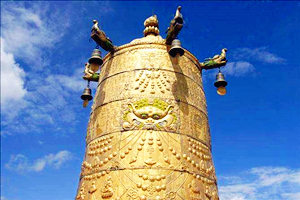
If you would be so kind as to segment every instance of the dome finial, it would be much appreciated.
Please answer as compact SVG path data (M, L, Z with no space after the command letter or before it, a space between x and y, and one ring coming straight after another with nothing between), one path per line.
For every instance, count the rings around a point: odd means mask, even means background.
M144 27L145 25L144 33L145 38L148 35L159 35L159 31L158 20L156 15L152 15L154 16L151 16L144 21Z

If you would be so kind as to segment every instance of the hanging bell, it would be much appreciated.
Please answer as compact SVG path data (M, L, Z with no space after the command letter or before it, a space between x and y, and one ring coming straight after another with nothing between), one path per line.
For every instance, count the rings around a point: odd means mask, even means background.
M99 66L102 65L103 61L101 55L101 51L98 49L94 49L91 56L88 61L90 65L91 64L94 64Z
M181 47L181 43L179 39L174 39L172 42L171 47L169 51L169 54L173 57L175 57L178 53L181 57L184 53L184 49Z
M92 92L90 88L88 87L87 86L84 90L82 96L81 94L81 98L83 101L83 107L86 107L87 106L89 101L93 99L92 95L91 94Z
M217 75L216 76L216 81L214 82L214 86L217 87L217 94L221 95L225 95L226 93L226 88L225 88L227 85L227 81L226 83L225 78L223 74L219 71Z

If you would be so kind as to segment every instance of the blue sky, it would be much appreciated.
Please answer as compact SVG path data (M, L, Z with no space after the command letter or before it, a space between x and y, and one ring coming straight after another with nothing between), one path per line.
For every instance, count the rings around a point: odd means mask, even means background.
M213 149L213 155L218 181L221 200L300 200L300 125L299 121L300 107L300 91L299 87L300 67L299 61L300 31L300 2L153 2L114 2L1 2L1 200L24 200L57 199L66 200L75 198L81 164L84 154L86 130L90 109L83 109L80 96L85 83L81 78L84 65L95 45L89 38L92 19L98 19L101 26L116 45L121 45L143 36L143 21L153 13L158 16L161 35L165 37L164 32L173 16L177 6L181 5L185 21L185 25L179 36L183 46L191 52L201 61L218 53L225 46L228 50L228 64L223 70L228 82L228 94L222 97L217 95L213 84L216 71L203 71Z

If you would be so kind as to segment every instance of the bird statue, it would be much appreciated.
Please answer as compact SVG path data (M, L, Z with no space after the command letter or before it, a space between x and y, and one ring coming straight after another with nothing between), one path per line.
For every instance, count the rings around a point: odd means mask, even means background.
M91 32L95 31L96 32L100 32L100 28L98 26L98 21L97 20L93 20L94 26L93 24Z
M113 52L115 48L111 41L106 35L104 31L100 30L99 25L98 27L98 22L97 20L93 20L94 25L92 26L91 33L91 38L102 48L107 51Z
M176 11L175 17L171 20L170 25L167 30L166 33L167 33L166 40L166 44L170 45L174 39L176 39L179 33L183 26L183 17L181 13L181 6L178 6L177 10Z
M202 63L200 63L203 69L209 69L216 68L226 65L227 61L226 56L227 49L225 48L223 48L220 55L216 55L212 58L208 58Z
M179 23L183 24L183 17L181 13L181 6L178 6L177 10L176 11L175 17L174 18L177 23Z

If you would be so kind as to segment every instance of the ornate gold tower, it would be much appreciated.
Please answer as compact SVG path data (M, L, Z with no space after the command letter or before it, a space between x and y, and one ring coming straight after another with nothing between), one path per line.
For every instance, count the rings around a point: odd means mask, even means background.
M182 56L171 57L168 53L170 47L159 34L156 16L148 18L145 22L145 37L134 40L128 44L115 48L114 52L105 56L100 75L88 127L86 141L86 152L82 168L76 200L155 200L159 199L168 200L217 200L218 196L215 172L212 160L210 137L205 97L202 84L201 70L202 65L189 51L185 50Z

